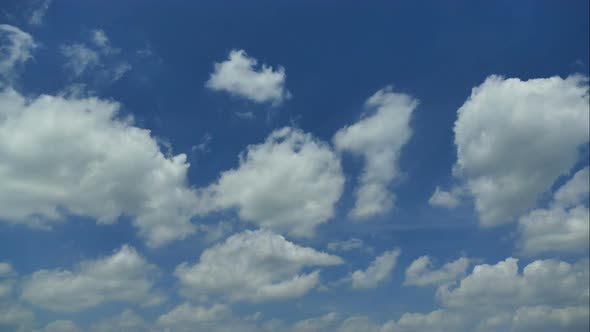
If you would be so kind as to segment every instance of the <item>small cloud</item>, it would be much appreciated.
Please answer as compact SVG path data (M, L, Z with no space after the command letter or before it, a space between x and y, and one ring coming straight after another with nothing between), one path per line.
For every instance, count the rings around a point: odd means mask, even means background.
M290 98L290 94L285 88L286 73L284 68L280 65L276 70L271 67L264 64L260 67L257 66L258 60L248 56L244 50L232 50L227 60L214 65L215 69L210 78L205 85L208 88L215 91L224 91L236 96L242 97L257 103L263 103L270 102L274 105L280 104L285 100Z
M199 144L192 146L191 151L191 152L195 153L204 154L208 153L210 150L210 143L212 139L211 135L207 133L207 134L204 135Z
M442 207L450 209L457 207L461 203L460 198L463 194L463 190L459 187L455 187L450 191L446 191L442 190L437 186L434 193L433 193L428 202L432 206Z
M236 112L234 113L238 118L247 120L251 120L255 118L255 114L251 111L245 111L243 112Z
M50 0L42 0L38 1L34 1L30 14L27 19L28 24L32 26L38 26L42 24L46 13L52 1Z

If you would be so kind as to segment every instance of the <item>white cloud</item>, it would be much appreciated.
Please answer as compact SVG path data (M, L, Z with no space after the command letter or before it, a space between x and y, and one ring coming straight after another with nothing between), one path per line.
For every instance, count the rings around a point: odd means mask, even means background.
M363 156L365 160L364 170L359 180L359 187L355 190L356 202L354 207L350 212L350 216L356 219L362 219L386 213L393 207L394 195L388 188L399 173L397 164L402 147L407 143L411 135L411 129L409 124L413 110L417 107L418 101L407 95L393 92L391 86L380 90L368 99L365 104L369 110L375 109L374 114L370 115L353 125L342 128L334 136L333 141L336 148L341 151L348 151L354 154Z
M240 157L238 168L222 172L218 182L204 190L203 196L210 198L202 203L204 209L223 209L237 207L240 219L251 222L274 231L300 237L308 237L313 235L316 226L327 221L334 215L334 207L343 192L344 179L339 159L328 145L297 129L286 127L271 133L264 143L256 145L250 145Z
M67 58L65 66L74 76L74 77L78 77L94 67L100 65L100 59L98 53L82 44L78 43L73 43L75 44L63 45L59 48L63 56Z
M17 72L25 62L32 58L32 53L37 46L31 35L13 26L4 24L0 24L0 78L10 82L17 76ZM0 87L2 87L1 81L0 83Z
M187 298L198 299L211 294L218 294L232 301L244 300L259 301L299 297L304 295L317 285L319 281L319 270L308 273L300 273L304 267L337 265L343 263L339 257L320 252L313 249L296 245L288 241L283 237L268 231L260 230L256 231L246 231L232 236L225 241L206 250L202 253L199 262L191 266L186 263L179 265L176 269L175 274L181 283L181 294Z
M232 50L227 60L220 63L215 63L215 68L209 79L206 83L207 88L217 91L224 91L236 96L242 97L258 103L271 102L278 105L291 96L284 86L286 78L285 70L280 65L275 71L273 68L263 64L261 69L257 69L257 65L258 61L254 58L248 56L244 50Z
M393 320L383 325L382 332L445 331L463 332L532 331L554 332L561 331L587 331L589 319L588 260L583 260L575 264L554 260L540 260L532 262L519 272L516 259L509 258L494 265L476 265L472 272L455 285L442 285L437 292L437 296L443 307L427 314L415 313L405 313L397 320Z
M173 240L183 238L196 230L190 222L196 205L196 195L187 185L187 173L188 165L184 154L167 158L162 154L156 141L147 130L133 126L131 119L120 119L116 116L120 108L119 103L93 98L68 98L45 95L32 99L26 99L13 89L0 90L0 156L4 162L0 166L0 221L46 225L66 218L70 214L94 217L101 224L113 223L122 215L131 217L141 236L152 246L159 246ZM47 149L48 144L53 148Z
M77 326L74 322L67 320L58 320L50 323L46 325L44 329L41 331L46 332L82 332L83 330Z
M426 286L430 285L434 285L438 286L444 284L455 281L459 278L463 277L465 274L470 262L468 258L462 257L452 262L447 263L437 270L433 270L433 265L431 257L427 256L422 256L412 262L405 272L405 280L404 285Z
M21 298L35 305L50 311L71 312L77 312L111 302L120 302L141 303L147 305L160 303L163 297L153 292L154 277L157 272L156 267L150 264L131 247L124 246L110 256L92 260L81 261L73 270L40 270L23 279Z
M437 186L434 193L433 193L428 202L430 205L435 206L447 208L451 209L457 207L461 202L460 198L462 194L462 189L459 187L454 187L451 191L447 191L441 190L439 186Z
M0 262L0 277L4 277L12 274L13 272L13 268L11 264L6 262Z
M455 168L457 176L463 178L474 198L481 225L492 226L513 221L528 209L534 206L540 194L546 192L560 175L567 174L580 157L579 148L589 140L588 86L586 77L572 76L565 79L557 77L524 81L515 78L507 79L490 75L483 84L473 89L472 94L459 110L454 130L458 157Z
M92 326L91 331L96 332L139 332L154 331L150 328L150 324L147 322L140 316L132 310L127 309L122 312L118 315L104 320Z
M590 243L588 235L590 231L590 211L587 205L589 189L589 168L587 167L576 173L574 177L565 184L555 193L553 201L550 207L546 209L536 209L519 218L519 228L520 240L518 245L524 255L532 255L544 252L572 252L587 253Z
M352 239L341 241L331 242L327 244L327 249L331 251L348 251L362 248L364 245L363 241L359 239L355 238L350 238Z
M34 7L31 12L27 19L29 24L33 26L38 26L42 24L43 20L48 9L52 1L53 0L40 0L34 2Z
M219 304L214 305L210 307L194 306L191 305L187 302L179 305L169 312L159 317L156 323L161 326L172 328L179 325L184 326L188 325L193 326L207 322L217 322L222 319L228 317L230 311L227 306Z
M399 248L394 250L387 251L376 258L371 263L365 271L359 270L354 271L350 276L351 286L354 288L375 288L380 284L390 279L392 271L395 267L400 252Z

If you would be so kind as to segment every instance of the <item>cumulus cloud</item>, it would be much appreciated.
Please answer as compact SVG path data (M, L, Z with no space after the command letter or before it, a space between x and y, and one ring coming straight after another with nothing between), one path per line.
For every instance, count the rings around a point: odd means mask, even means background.
M177 328L190 327L195 328L200 325L207 325L207 323L218 323L222 318L227 318L230 312L229 308L226 306L221 304L217 304L210 307L193 306L187 302L179 305L166 314L162 315L158 318L157 323L160 326L170 328Z
M450 209L457 207L461 201L462 189L459 187L454 187L451 191L447 191L441 190L439 186L437 186L434 192L430 198L428 202L430 205L435 206L442 207Z
M411 135L410 121L412 113L419 103L407 94L394 93L390 86L377 92L366 101L365 107L374 113L364 118L355 124L341 129L334 135L333 140L335 147L340 151L347 151L364 157L365 161L364 169L359 181L359 187L355 190L356 199L355 206L350 212L350 216L355 219L363 219L386 213L393 207L394 195L389 189L390 184L399 174L398 166L397 164L402 147L407 143Z
M151 324L147 322L139 315L135 311L127 309L115 316L101 321L96 324L92 326L90 330L94 332L138 332L155 331L150 328Z
M313 235L316 226L327 221L334 215L334 207L343 192L344 179L339 159L327 144L316 139L311 135L296 129L285 127L271 133L264 143L250 146L240 155L238 168L222 172L218 182L203 190L203 209L216 210L237 207L240 219L252 222L261 227L299 237L308 237Z
M176 268L175 274L180 282L182 295L189 298L198 299L211 294L218 294L232 301L244 300L261 301L299 297L304 295L317 285L319 281L319 270L303 274L301 270L305 267L338 265L343 262L339 257L316 251L311 248L299 246L288 241L283 237L269 231L260 230L256 231L245 231L232 236L225 241L206 250L201 254L199 262L191 266L185 262Z
M40 270L22 280L22 298L27 301L46 310L64 312L76 312L88 309L106 303L117 302L141 303L146 305L157 304L163 300L161 296L153 291L154 278L157 271L156 267L150 264L132 248L128 246L124 246L112 254L113 255L93 260L87 260L80 263L72 270Z
M215 63L214 70L206 84L207 88L217 91L224 91L236 96L242 97L258 103L270 102L274 104L279 104L290 97L290 93L285 88L285 82L286 78L285 69L280 66L275 70L264 63L261 68L257 68L258 61L254 58L248 56L244 50L232 50L227 60L220 63Z
M519 228L520 240L518 245L523 254L532 255L544 252L570 252L587 253L590 243L588 235L590 231L590 212L587 204L588 200L590 178L588 166L578 172L555 193L550 207L543 209L534 209L519 219Z
M468 267L470 262L468 258L462 257L452 262L446 263L439 269L433 269L433 265L432 258L428 256L422 256L412 262L405 272L405 280L404 285L424 286L435 285L437 286L455 281L459 278L464 276Z
M467 187L475 199L475 204L482 226L492 226L513 221L535 205L540 194L549 190L557 178L568 173L580 157L579 147L589 142L589 117L588 106L589 100L587 78L580 76L571 76L565 79L554 77L524 81L514 78L507 79L491 75L479 86L473 89L471 96L459 109L454 129L458 157L455 169L458 176L466 181Z
M395 267L398 258L400 254L400 249L395 249L390 251L387 251L374 259L366 270L355 270L350 276L351 286L354 288L375 288L380 284L390 279L392 271Z
M589 311L588 307L589 293L588 281L589 275L589 265L586 259L574 264L556 260L538 260L528 264L520 273L517 260L511 257L494 265L483 264L475 266L472 272L455 285L442 285L437 292L437 297L443 308L425 314L417 313L406 313L397 320L392 320L383 326L381 332L439 331L454 331L458 332L535 331L588 331Z
M0 24L0 78L5 81L9 82L16 78L18 70L27 61L32 58L32 53L37 46L31 35L13 26L4 24Z
M18 300L16 293L18 286L17 273L9 263L4 262L0 262L0 331L8 331L27 332L32 330L35 324L35 317L33 312L21 304Z
M13 268L11 264L6 262L0 262L0 277L2 277L10 275L13 273Z
M121 215L130 216L140 235L151 246L159 246L173 240L182 238L196 231L190 221L196 205L196 195L187 185L187 173L188 165L184 154L166 157L149 131L133 126L131 119L121 119L117 115L121 106L117 103L92 97L86 98L72 98L44 95L28 100L11 88L0 91L0 158L4 161L0 167L0 221L45 225L66 219L69 214L93 217L101 224L114 223Z
M67 320L58 320L52 322L48 324L43 328L42 332L82 332L83 330L77 326L74 322Z

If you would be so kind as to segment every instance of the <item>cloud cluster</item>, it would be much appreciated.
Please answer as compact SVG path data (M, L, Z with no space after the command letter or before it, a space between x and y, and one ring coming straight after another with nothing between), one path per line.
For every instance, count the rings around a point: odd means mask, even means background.
M394 92L390 86L377 92L366 101L366 108L374 113L354 124L341 129L334 135L333 140L335 147L340 151L347 151L356 155L364 156L365 162L364 170L359 180L359 185L355 192L356 200L354 207L350 212L350 216L355 219L364 219L386 213L393 207L394 195L389 189L392 181L399 175L398 160L402 147L409 141L411 134L410 122L412 113L419 102L408 95Z
M181 294L186 297L197 300L212 294L219 294L231 301L246 300L257 302L262 301L299 297L304 295L317 285L319 281L319 269L306 274L301 271L304 267L339 265L343 262L339 257L320 252L310 248L300 246L288 241L283 237L268 231L246 231L231 236L224 242L205 250L201 255L198 263L191 265L184 263L177 267L175 273L180 282Z
M97 259L82 261L72 270L40 270L22 280L22 298L27 301L46 310L64 312L75 312L87 309L111 302L141 303L145 305L152 305L160 303L164 298L153 291L154 281L157 270L155 266L150 264L132 248L128 246L124 246L109 256Z
M0 92L0 158L4 161L0 167L0 220L45 226L49 223L63 220L72 214L92 217L102 224L114 223L121 216L131 216L141 236L152 246L159 246L194 232L194 226L190 223L196 204L196 194L188 187L186 174L188 166L185 154L169 157L165 156L148 130L135 127L130 119L123 119L118 116L120 105L115 102L93 98L69 98L45 95L30 100L9 88Z
M290 127L286 127L272 132L264 143L248 146L247 151L240 155L239 166L235 169L222 172L218 181L202 191L204 209L218 209L237 208L240 219L252 222L261 227L299 237L310 237L318 225L327 221L334 215L334 208L342 193L345 180L338 157L328 145L318 140L311 135Z
M452 262L446 263L439 269L433 269L433 259L429 256L421 256L410 264L405 272L405 280L404 285L424 286L435 285L437 286L456 281L459 278L464 276L468 267L470 262L468 258L462 257Z
M569 173L580 157L579 147L589 142L590 122L588 108L589 100L587 78L580 76L571 76L564 79L557 77L524 81L514 78L507 79L491 75L479 86L473 89L471 96L459 109L454 129L458 156L455 169L458 176L466 181L467 187L475 199L475 204L482 226L492 226L514 221L529 208L534 207L540 194L549 190L558 177Z
M366 270L355 270L350 276L351 286L354 288L358 288L362 289L367 288L375 288L380 284L389 280L392 272L396 265L400 252L399 248L393 250L384 252L379 256L374 259Z
M258 70L257 65L258 61L254 58L248 56L244 50L232 50L227 60L220 63L215 63L214 70L209 79L206 83L206 87L215 91L225 91L232 95L238 96L259 103L270 102L277 105L290 98L290 94L285 88L286 75L284 67L279 66L276 70L264 64Z
M32 58L32 53L37 46L37 45L31 35L13 26L4 24L0 24L0 89L2 86L2 80L9 82L16 78L19 69L25 62Z

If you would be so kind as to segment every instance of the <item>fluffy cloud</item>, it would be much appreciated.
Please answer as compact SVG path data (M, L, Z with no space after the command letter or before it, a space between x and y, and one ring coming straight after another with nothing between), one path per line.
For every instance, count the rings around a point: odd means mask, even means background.
M437 186L434 193L433 193L428 202L430 205L435 206L447 208L451 209L457 207L461 202L460 198L462 194L462 189L459 187L454 187L451 191L447 191L441 190L439 186Z
M78 327L74 322L66 320L58 320L50 323L45 326L42 331L45 332L82 332L83 330Z
M217 304L210 307L193 306L186 302L172 309L170 312L160 316L157 321L157 325L165 327L172 328L180 326L191 326L195 329L197 325L205 325L208 323L217 323L222 319L228 317L230 311L229 308L224 305Z
M263 144L250 145L245 153L241 154L238 168L222 172L218 182L204 190L203 197L210 197L201 204L207 209L221 209L237 207L241 219L278 232L300 237L312 236L316 226L327 221L334 213L334 206L342 194L344 179L339 159L333 152L328 145L299 130L287 127L272 132Z
M432 285L440 285L455 281L459 278L464 276L469 265L469 259L462 257L452 262L445 264L438 270L433 270L432 258L428 256L421 256L410 264L410 265L405 272L405 285L425 286Z
M92 326L91 331L96 332L137 332L156 331L151 329L150 328L150 324L147 322L140 316L132 310L124 310L120 314L102 321Z
M536 209L523 216L519 220L519 229L520 239L518 246L524 255L532 255L544 252L587 252L589 246L590 220L590 212L587 206L590 180L588 166L578 172L555 193L551 206L546 209Z
M153 281L156 271L155 266L151 265L132 248L124 246L110 256L94 260L83 261L72 270L41 270L24 279L22 283L22 298L35 305L50 311L75 312L98 306L98 305L111 302L123 302L140 303L148 305L160 303L163 298L153 292Z
M10 275L13 271L12 265L6 262L0 262L0 277L2 277Z
M32 58L32 53L36 47L34 40L31 35L13 26L4 24L0 24L0 78L7 81L10 81L14 79L20 66L28 60ZM2 86L1 81L0 83L0 89Z
M131 119L120 119L116 116L121 106L115 102L92 98L68 98L45 95L32 99L27 99L12 89L0 90L0 158L4 161L0 166L0 221L21 222L38 225L63 220L70 214L94 217L101 224L113 223L122 215L131 217L141 236L152 246L158 246L193 233L195 229L190 222L196 202L196 195L187 185L187 174L188 165L184 154L166 158L149 131L133 126Z
M400 319L391 321L383 326L382 332L439 331L454 331L458 332L537 331L588 331L589 311L588 307L589 293L588 281L589 275L589 267L588 260L583 260L575 264L554 260L538 260L528 264L520 273L516 259L509 258L494 265L476 265L472 272L455 285L442 285L437 292L437 296L443 307L427 314L413 313L404 314Z
M351 284L353 288L376 288L379 284L388 281L395 266L400 252L399 248L394 250L386 251L375 259L366 270L358 270L353 272L350 276Z
M0 331L4 332L5 331L27 332L31 331L35 323L35 317L32 311L23 306L15 295L18 283L17 274L9 263L0 262Z
M483 84L473 89L471 96L460 108L454 130L458 157L455 169L457 175L465 180L468 188L475 199L475 204L482 226L492 226L513 221L528 209L534 206L540 194L549 190L556 179L561 175L567 174L580 157L579 147L589 141L588 87L586 78L579 76L571 76L565 79L557 77L524 81L515 78L507 79L491 75Z
M260 301L298 297L305 294L319 283L319 270L308 273L301 273L302 268L314 266L328 266L341 264L342 260L338 257L317 251L313 249L296 245L288 241L283 237L268 231L246 231L232 236L225 241L206 250L202 253L198 263L190 267L186 262L178 266L175 273L180 282L182 295L189 298L198 299L209 294L219 294L233 301L241 300Z
M355 190L356 202L354 207L350 212L351 218L362 219L386 213L393 207L394 195L388 188L399 172L397 164L401 149L407 142L411 135L411 129L409 125L412 113L419 102L407 95L393 92L391 86L377 92L366 101L365 106L370 110L375 110L373 114L364 118L355 124L341 129L333 136L333 143L339 151L348 151L354 154L363 156L365 160L364 170L359 180L359 187Z
M207 88L217 91L224 91L236 96L242 97L258 103L271 102L274 104L279 104L290 97L289 92L284 88L286 77L284 68L279 66L276 70L264 64L261 69L257 69L257 60L248 56L244 50L232 50L227 60L220 63L215 63L215 68L209 79L206 83Z

